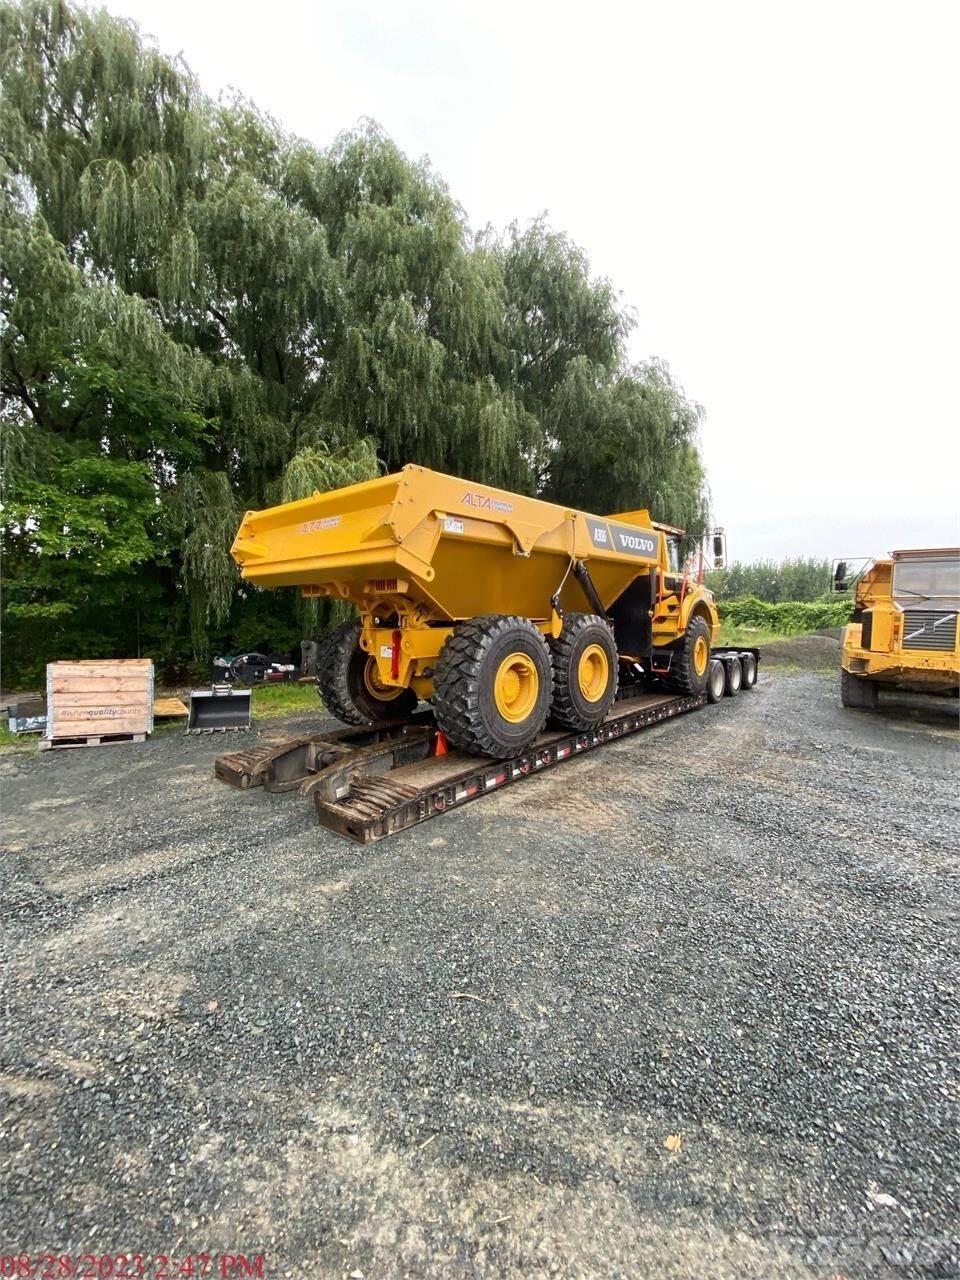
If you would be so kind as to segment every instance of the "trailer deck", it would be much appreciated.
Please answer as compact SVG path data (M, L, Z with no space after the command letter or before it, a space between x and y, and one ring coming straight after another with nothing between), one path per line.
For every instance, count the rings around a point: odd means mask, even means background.
M708 704L707 693L689 697L660 692L644 692L619 700L603 723L591 732L552 730L542 733L527 751L511 759L499 760L449 750L429 711L419 712L406 720L297 736L286 741L220 755L214 763L217 779L241 789L259 786L272 793L296 791L313 800L320 825L362 844L380 840L603 745Z

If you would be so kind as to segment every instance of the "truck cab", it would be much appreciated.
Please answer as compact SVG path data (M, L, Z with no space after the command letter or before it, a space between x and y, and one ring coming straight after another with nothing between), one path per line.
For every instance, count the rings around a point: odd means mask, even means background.
M841 667L841 700L845 706L875 708L881 686L954 696L960 686L960 639L957 632L960 609L960 548L895 550L890 557L873 561L855 584L855 612L844 633Z

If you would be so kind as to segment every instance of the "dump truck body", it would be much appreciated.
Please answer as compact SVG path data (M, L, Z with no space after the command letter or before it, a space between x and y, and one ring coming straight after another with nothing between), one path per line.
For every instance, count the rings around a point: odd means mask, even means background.
M600 598L608 607L640 573L661 566L663 534L644 509L610 517L596 516L409 465L401 473L246 515L232 549L245 579L264 587L299 585L305 594L350 599L363 613L386 597L408 609L410 605L436 620L455 621L476 615L481 594L485 611L545 619L550 616L550 601L571 557L587 562ZM586 602L574 579L565 583L560 604L579 608Z
M899 550L890 557L874 561L856 584L854 618L845 628L841 661L841 693L845 706L875 707L880 687L952 695L960 686L960 637L957 620L960 609L960 548Z
M712 594L684 578L672 550L681 531L654 523L645 509L607 516L594 515L411 465L392 475L262 511L246 513L232 548L245 580L262 587L298 586L304 595L350 601L361 613L356 635L347 627L329 639L317 662L325 699L344 720L371 721L390 708L409 711L418 697L457 702L469 663L489 664L504 650L490 689L503 724L525 725L528 702L534 719L543 711L541 694L564 663L577 662L568 703L595 704L597 718L615 696L618 662L633 662L664 675L695 659L697 682L705 681L710 648L720 627ZM544 641L555 646L551 663ZM482 706L461 715L486 714Z

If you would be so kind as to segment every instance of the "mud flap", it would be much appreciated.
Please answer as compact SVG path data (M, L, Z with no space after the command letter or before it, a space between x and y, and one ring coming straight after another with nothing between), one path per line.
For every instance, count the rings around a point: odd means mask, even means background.
M227 730L245 730L251 728L251 690L239 689L226 685L214 685L209 689L199 689L191 691L187 732L209 732Z

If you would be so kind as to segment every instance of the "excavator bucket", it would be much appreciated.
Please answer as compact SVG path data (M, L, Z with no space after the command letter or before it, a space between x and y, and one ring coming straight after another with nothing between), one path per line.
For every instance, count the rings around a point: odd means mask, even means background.
M228 685L214 685L207 689L198 689L191 692L187 731L196 733L229 730L245 730L251 727L251 691L247 689L238 689Z

